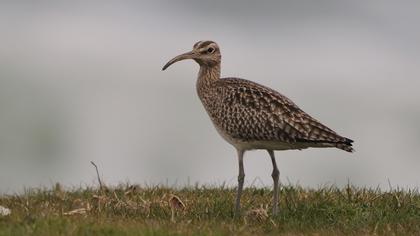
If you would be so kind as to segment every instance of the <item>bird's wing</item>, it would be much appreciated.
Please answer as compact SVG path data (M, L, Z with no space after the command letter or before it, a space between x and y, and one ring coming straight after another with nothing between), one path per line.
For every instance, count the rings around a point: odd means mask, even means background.
M340 136L338 134L307 114L288 98L274 90L251 81L235 78L225 78L216 83L216 89L219 94L221 109L225 117L229 117L234 119L233 123L243 127L238 127L231 129L237 132L230 135L247 140L264 140L290 142L340 143L351 143L351 140Z

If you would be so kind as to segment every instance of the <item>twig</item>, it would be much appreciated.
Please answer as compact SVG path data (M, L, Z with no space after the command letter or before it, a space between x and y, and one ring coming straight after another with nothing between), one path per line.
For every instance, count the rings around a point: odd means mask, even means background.
M100 187L101 192L103 189L102 181L101 181L97 165L92 161L90 161L93 166L95 167L97 175L97 177Z

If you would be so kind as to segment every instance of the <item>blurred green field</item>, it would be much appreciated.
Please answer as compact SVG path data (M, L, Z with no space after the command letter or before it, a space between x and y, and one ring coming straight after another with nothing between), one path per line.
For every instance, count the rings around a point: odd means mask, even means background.
M174 189L158 186L148 187L125 185L100 190L91 188L64 190L58 184L51 189L30 189L19 195L4 195L0 197L0 205L11 209L11 214L7 216L0 216L0 235L275 235L279 234L294 235L310 234L323 235L359 235L363 234L410 235L420 235L420 195L418 191L410 191L394 190L386 193L376 189L355 188L350 186L342 189L334 187L324 187L317 189L305 189L298 186L282 186L281 191L280 214L276 217L271 217L271 190L263 188L246 188L242 200L244 213L239 217L233 217L235 189L222 187L206 187L202 186Z

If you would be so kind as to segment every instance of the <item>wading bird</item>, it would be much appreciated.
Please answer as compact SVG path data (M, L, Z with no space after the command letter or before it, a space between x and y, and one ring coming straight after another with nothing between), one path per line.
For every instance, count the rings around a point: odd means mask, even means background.
M272 176L274 184L273 191L273 215L278 214L279 186L279 173L274 154L274 150L280 150L333 147L352 152L352 140L341 136L306 113L288 98L274 90L254 82L238 78L220 78L221 54L219 46L214 41L199 41L193 45L193 50L175 57L161 69L164 70L174 63L186 59L194 59L200 67L196 84L197 93L204 107L218 132L225 140L236 148L239 164L238 186L235 207L235 214L240 215L240 202L245 178L243 159L245 151L257 149L266 149L269 155L273 166Z

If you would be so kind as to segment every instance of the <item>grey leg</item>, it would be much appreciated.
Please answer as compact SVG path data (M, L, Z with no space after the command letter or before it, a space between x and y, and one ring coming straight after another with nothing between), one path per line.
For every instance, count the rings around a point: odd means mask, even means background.
M274 153L273 150L267 150L271 158L273 169L272 176L274 184L273 191L273 216L275 216L278 214L279 188L279 175L280 173L277 166Z
M238 185L236 200L235 215L238 216L240 215L240 202L243 188L245 175L244 171L243 160L244 152L246 151L241 150L237 150L239 165Z

